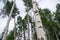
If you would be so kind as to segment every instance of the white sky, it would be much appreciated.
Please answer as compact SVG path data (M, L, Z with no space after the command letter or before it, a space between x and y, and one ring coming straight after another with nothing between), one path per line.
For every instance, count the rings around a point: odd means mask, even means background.
M53 11L57 10L56 9L57 2L58 3L60 3L60 0L43 0L45 1L41 0L39 3L39 7L42 8L48 8Z
M48 8L52 11L55 11L56 9L56 4L59 3L60 3L60 0L41 0L39 3L39 7L43 9L44 8ZM22 4L24 4L21 0L17 0L16 3L19 10L21 14L19 15L21 16L25 16L26 12L25 14L25 6ZM8 17L2 18L0 15L0 33L1 33L6 25L6 24ZM14 25L13 27L14 23L13 21L15 20L12 19L9 26L9 32L12 28L13 30ZM0 8L2 8L2 6L3 6L1 2L0 3ZM40 0L38 0L38 1L39 1Z

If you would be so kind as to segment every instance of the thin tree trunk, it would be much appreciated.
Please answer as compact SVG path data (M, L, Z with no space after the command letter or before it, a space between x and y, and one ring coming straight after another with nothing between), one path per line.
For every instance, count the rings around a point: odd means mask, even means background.
M22 40L23 38L23 25L22 27Z
M24 25L25 27L24 19L22 22L22 27L23 25L22 29L24 33L23 36L24 34L24 40L26 40L25 31L26 31Z
M25 31L24 29L24 40L26 40Z
M14 40L16 40L16 20L14 16Z
M46 40L45 32L44 32L42 24L41 19L39 14L38 5L36 1L37 0L32 0L33 7L35 19L35 23L37 34L38 39L36 40Z
M4 34L2 40L6 40L7 35L8 33L8 29L11 18L12 13L14 8L15 2L15 0L11 9L9 17L6 25Z
M29 22L29 16L27 11L27 15L28 19L27 18L28 22L28 40L30 40L30 33Z

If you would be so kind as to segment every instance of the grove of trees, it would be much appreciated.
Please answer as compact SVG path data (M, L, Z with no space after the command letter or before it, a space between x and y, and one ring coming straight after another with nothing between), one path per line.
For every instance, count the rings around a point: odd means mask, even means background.
M6 27L4 28L4 31L3 31L3 37L2 37L2 40L22 40L23 37L23 40L31 40L32 39L32 40L60 40L60 4L58 4L56 5L56 11L55 12L51 12L51 10L49 10L48 8L44 8L44 9L42 9L38 7L38 5L37 2L35 0L22 0L24 3L26 9L25 9L26 10L25 13L26 13L25 17L22 19L22 17L21 16L17 16L18 15L20 14L18 8L16 7L16 4L15 1L17 1L17 0L15 0L10 2L9 0L7 0L7 2L6 5L4 6L4 11L1 13L3 15L3 17L8 16L8 20L7 21ZM10 31L10 32L8 33L9 23L12 18L14 19L14 27L13 30ZM28 15L31 14L33 12L34 13L33 18L32 15ZM31 31L31 33L32 35L30 35L30 31ZM30 30L30 28L32 29ZM28 36L27 38L26 36ZM32 10L32 12L31 11ZM26 34L27 33L27 35ZM16 16L17 16L17 17ZM17 20L17 21L16 21ZM31 26L31 27L30 26ZM30 38L31 37L31 38Z

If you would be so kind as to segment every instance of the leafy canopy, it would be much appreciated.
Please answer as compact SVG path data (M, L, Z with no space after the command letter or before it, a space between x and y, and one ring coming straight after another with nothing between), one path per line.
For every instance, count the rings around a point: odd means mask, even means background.
M8 0L7 2L4 9L5 9L3 14L9 16L9 14L11 10L13 3L13 1L9 2ZM15 3L14 9L12 13L12 18L13 18L18 14L19 14L18 8L17 8Z

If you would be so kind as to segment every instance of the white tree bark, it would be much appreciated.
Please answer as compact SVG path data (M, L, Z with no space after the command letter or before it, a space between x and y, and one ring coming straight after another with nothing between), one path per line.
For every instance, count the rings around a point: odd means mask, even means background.
M31 23L29 23L30 28L29 26L30 32L30 40L32 40L32 34L31 36L32 32L30 31L32 31L31 27Z
M40 16L37 3L36 0L32 0L33 8L35 19L35 23L37 34L38 39L36 40L46 40L45 31L44 33L43 27Z
M14 40L16 40L16 20L14 16Z
M27 18L28 22L28 40L30 40L30 31L29 20L29 16L27 11L27 15L28 19Z
M8 33L8 29L11 18L12 13L14 8L15 2L15 0L14 1L13 6L12 6L9 17L7 21L6 28L5 26L4 34L2 40L6 40L7 35Z

